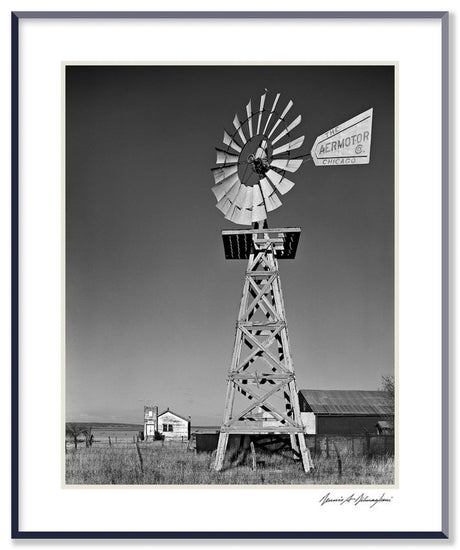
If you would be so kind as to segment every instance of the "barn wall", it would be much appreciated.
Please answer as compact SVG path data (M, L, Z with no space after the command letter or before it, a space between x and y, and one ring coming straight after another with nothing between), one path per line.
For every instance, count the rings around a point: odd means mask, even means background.
M189 422L181 418L170 412L166 412L158 417L158 429L159 433L165 437L165 439L189 439ZM165 424L173 426L173 431L164 431L163 427Z
M383 420L382 416L320 416L318 415L316 419L317 434L362 434L367 433L376 434L377 430L376 425L379 420Z
M314 457L335 458L338 452L342 459L349 457L357 457L390 456L394 456L394 435L324 435L306 435L306 442L307 446Z

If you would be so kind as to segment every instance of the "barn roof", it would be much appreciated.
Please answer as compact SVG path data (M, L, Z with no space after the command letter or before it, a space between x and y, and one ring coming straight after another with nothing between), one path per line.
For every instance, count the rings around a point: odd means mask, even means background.
M317 414L324 415L394 415L394 404L388 393L383 391L361 390L300 390L299 392L307 403L307 409Z
M158 418L166 413L170 413L187 422L190 422L190 420L176 413L168 408L169 409L165 410L159 414L158 413Z

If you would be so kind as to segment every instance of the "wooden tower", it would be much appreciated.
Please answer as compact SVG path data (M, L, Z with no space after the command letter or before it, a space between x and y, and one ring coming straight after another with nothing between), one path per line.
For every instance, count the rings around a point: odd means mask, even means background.
M301 421L295 375L289 341L283 296L278 267L278 259L294 259L301 228L274 229L266 228L262 230L223 231L223 236L226 259L248 259L247 267L237 323L231 365L228 373L225 409L220 433L215 465L216 470L222 470L229 434L289 434L292 448L301 455L304 470L308 472L312 466L310 455L306 447L303 427Z
M237 323L231 364L228 374L226 399L223 421L220 432L215 465L216 470L222 470L229 436L233 434L278 434L289 435L292 449L300 455L305 472L311 471L312 463L305 441L305 431L301 421L295 376L288 335L284 303L278 268L278 259L294 259L300 234L300 228L268 229L267 213L281 206L280 195L287 193L295 184L285 175L297 171L306 155L297 153L304 143L304 136L293 137L292 132L301 122L300 115L289 123L287 116L294 103L290 99L282 110L278 110L280 94L276 94L270 108L266 107L267 89L260 98L259 106L254 110L250 99L241 121L238 112L233 119L234 133L224 132L223 143L225 148L216 148L218 166L212 169L215 182L212 190L217 200L217 207L231 222L252 227L240 230L222 232L226 259L248 259L247 268Z

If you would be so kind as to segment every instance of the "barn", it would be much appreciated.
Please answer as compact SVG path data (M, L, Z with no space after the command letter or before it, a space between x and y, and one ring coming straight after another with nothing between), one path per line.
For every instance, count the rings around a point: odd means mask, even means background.
M188 440L190 437L191 422L190 417L187 419L172 411L168 407L168 409L159 414L157 422L159 433L167 440Z
M302 421L307 434L379 434L377 425L382 422L393 423L394 417L394 402L388 392L365 390L299 390L299 403Z

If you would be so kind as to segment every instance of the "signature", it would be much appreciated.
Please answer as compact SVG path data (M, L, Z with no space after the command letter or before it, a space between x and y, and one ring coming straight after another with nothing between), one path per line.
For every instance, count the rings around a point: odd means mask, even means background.
M369 508L373 508L375 506L380 503L391 503L394 496L388 496L383 493L378 497L372 497L364 493L359 494L353 493L347 496L342 496L338 497L332 496L330 492L326 494L319 500L320 506L324 506L326 504L335 504L341 506L345 504L351 504L355 506L359 504L365 504L369 505Z

